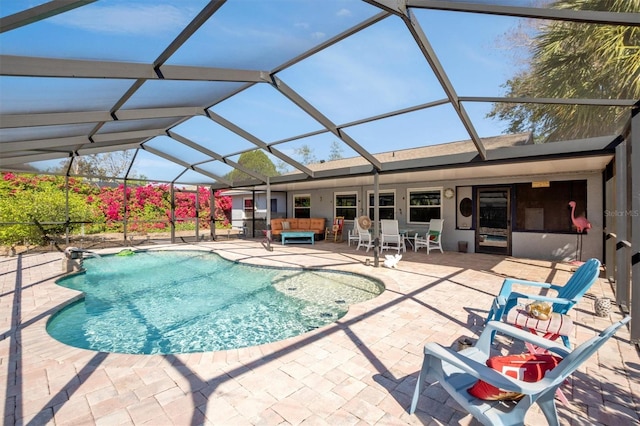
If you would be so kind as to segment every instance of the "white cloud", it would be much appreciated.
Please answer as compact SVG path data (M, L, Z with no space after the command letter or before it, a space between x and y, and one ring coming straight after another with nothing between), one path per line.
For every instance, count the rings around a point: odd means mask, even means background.
M327 35L323 32L312 32L311 34L311 38L315 40L320 40L325 38L326 36Z
M91 32L115 34L161 34L167 31L173 31L189 21L190 17L188 9L182 9L167 5L127 5L105 6L92 5L73 10L52 18L51 22L63 26L82 29Z
M310 26L309 23L304 22L301 22L294 24L294 27L302 29L309 29Z
M342 9L341 9L335 14L339 17L351 16L351 14L352 14L350 10L344 8Z

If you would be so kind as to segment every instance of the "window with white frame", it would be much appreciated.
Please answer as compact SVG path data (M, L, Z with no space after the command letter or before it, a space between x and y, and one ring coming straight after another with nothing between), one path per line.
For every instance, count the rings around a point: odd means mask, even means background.
M357 216L358 209L357 202L357 192L334 193L334 207L335 217L341 216L345 218L345 220L354 220Z
M381 191L378 193L379 205L379 220L386 219L395 220L395 191ZM368 205L367 205L369 217L372 221L374 218L374 210L375 206L374 201L374 197L375 195L373 191L368 191L367 195Z
M408 196L407 195L408 223L427 223L432 219L442 219L442 188L416 188L407 190Z
M311 206L311 196L308 194L302 194L298 195L293 195L293 201L294 207L293 209L295 218L310 218L311 216L310 212Z

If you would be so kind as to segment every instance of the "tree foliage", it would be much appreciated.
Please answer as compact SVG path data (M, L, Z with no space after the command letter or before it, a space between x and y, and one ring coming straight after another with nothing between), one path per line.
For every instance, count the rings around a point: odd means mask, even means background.
M343 150L341 144L337 141L333 140L331 145L328 160L331 161L341 159Z
M317 160L312 149L308 144L304 144L299 147L294 149L294 153L301 158L301 163L305 165L310 164L317 162Z
M128 151L119 151L79 156L72 159L71 168L71 173L74 175L100 178L102 181L113 181L118 178L124 178L128 171L129 173L127 178L145 179L145 177L137 174L133 171L129 171L134 152L130 150ZM64 173L67 170L58 170Z
M601 99L640 99L640 28L634 27L555 21L540 23L538 34L534 37L529 67L506 82L507 97ZM496 103L488 116L509 121L508 133L533 131L537 141L566 140L612 134L628 119L628 109L617 107L539 104L530 103L518 104ZM591 10L640 13L640 0L559 0L551 3L550 7L560 9Z
M248 169L256 172L268 177L276 176L279 174L276 167L266 154L261 149L247 152L241 154L238 160L238 163ZM238 182L239 181L249 180L254 178L241 170L235 169L224 176L229 180Z
M13 245L27 241L41 245L46 239L39 227L34 225L35 221L42 225L48 237L64 234L68 224L70 233L78 233L81 227L86 233L109 232L122 232L126 213L128 231L150 232L170 229L171 211L170 187L166 184L156 185L150 184L126 187L122 184L98 187L81 178L68 178L68 194L69 216L66 218L67 195L65 178L60 176L20 175L4 173L0 182L0 244ZM194 191L175 190L175 208L176 226L192 227L196 216L201 219L201 228L207 229L212 205L209 189L198 186L199 209L196 209L196 195ZM215 193L213 207L216 227L230 227L231 198Z
M66 216L67 206L67 197L65 193L65 178L57 176L40 176L26 175L18 176L11 173L5 173L0 184L0 221L10 225L0 226L0 243L11 245L19 244L26 241L37 244L46 243L46 238L65 232L66 228L65 224L50 224L54 222L69 223L69 228L72 232L80 228L82 222L91 220L93 213L91 206L86 202L87 196L95 191L93 187L81 185L78 179L70 178L68 195L69 217ZM46 235L36 226L24 225L36 221L40 223Z

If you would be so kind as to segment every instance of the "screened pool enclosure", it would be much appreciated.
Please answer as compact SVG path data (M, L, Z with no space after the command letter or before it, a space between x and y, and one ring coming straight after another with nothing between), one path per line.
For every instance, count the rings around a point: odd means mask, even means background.
M531 47L543 31L554 25L571 27L579 38L589 39L603 28L621 36L601 45L601 51L640 57L640 1L448 0L283 0L271 1L139 0L2 2L0 13L0 170L81 178L96 184L131 187L167 184L170 191L207 191L211 198L217 190L280 191L336 185L343 179L359 177L368 182L392 182L420 170L454 170L472 166L517 162L531 155L529 146L502 156L486 149L487 138L514 132L513 121L500 113L502 106L522 111L535 138L547 118L537 115L537 107L553 106L557 116L574 117L560 122L561 132L544 132L545 156L569 156L594 143L615 152L615 163L610 166L612 207L619 212L640 212L640 161L637 148L640 130L637 116L639 68L620 68L619 84L604 84L588 71L601 66L575 55L553 68L581 81L574 94L510 91L508 83L530 70ZM631 214L607 219L606 240L615 242L610 250L625 304L629 298L632 272L640 277L640 218ZM465 140L469 148L461 153L414 158L402 157L402 151ZM585 110L602 119L588 126L579 120ZM69 223L69 211L60 213L59 224ZM248 160L257 151L262 161Z

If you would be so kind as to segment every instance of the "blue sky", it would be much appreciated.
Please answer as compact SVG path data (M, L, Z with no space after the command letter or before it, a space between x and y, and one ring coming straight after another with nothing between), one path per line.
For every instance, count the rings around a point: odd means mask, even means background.
M445 95L402 21L396 17L390 17L276 75L305 98L334 123L341 125L386 112L444 99ZM297 0L233 0L228 2L183 46L169 60L167 64L268 70L380 11L358 0L301 1ZM0 53L5 54L148 63L154 60L204 5L207 1L183 0L165 1L103 0L55 17L0 35ZM515 58L523 53L504 48L505 35L520 23L519 19L486 15L417 10L415 14L459 96L498 96L504 94L501 85L516 72ZM444 105L345 129L346 133L372 153L454 141L469 138L451 107ZM321 129L320 125L267 84L260 84L213 107L212 111L237 124L268 143ZM89 80L80 82L75 79L32 79L1 77L0 92L18 110L47 112L55 107L97 109L109 109L129 80ZM149 81L124 107L154 107L170 99L177 105L201 102L236 87L237 83ZM220 154L227 155L252 146L225 129L201 117L176 127L177 133L203 143ZM496 136L503 132L505 124L484 118L492 105L465 103L480 137ZM317 159L326 158L335 136L327 134L279 145L278 149L295 158L297 148L305 144L312 148ZM4 16L43 2L19 0L2 0L0 12ZM342 153L345 158L356 154L344 145ZM154 144L160 148L168 145L159 139ZM187 149L171 153L189 155ZM72 129L58 129L62 135Z

